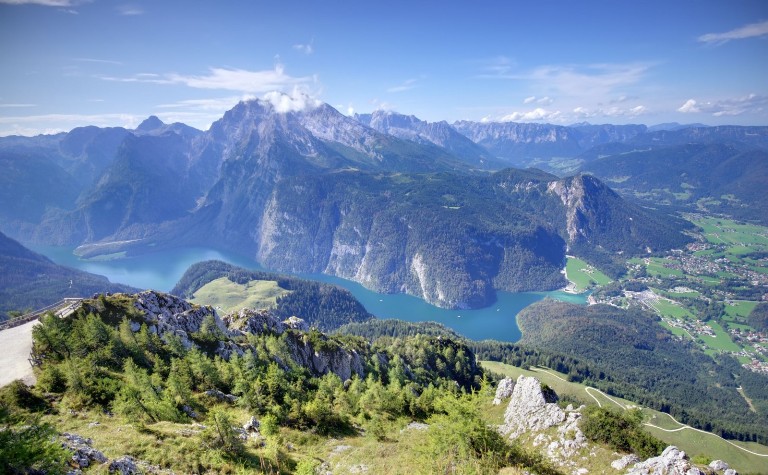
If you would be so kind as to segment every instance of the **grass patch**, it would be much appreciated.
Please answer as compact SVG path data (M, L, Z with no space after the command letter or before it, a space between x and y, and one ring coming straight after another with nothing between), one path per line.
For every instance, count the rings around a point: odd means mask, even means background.
M730 317L736 318L737 317L746 318L754 309L758 302L750 301L732 301L734 302L725 305L725 314Z
M577 291L581 292L596 285L605 285L611 282L610 278L597 269L593 267L581 259L573 257L568 257L566 267L566 278L576 286Z
M695 317L688 310L671 300L660 299L652 304L654 308L660 315L673 318L686 319L694 319ZM657 292L655 288L653 292Z
M720 325L717 322L711 321L707 323L713 330L716 336L712 337L705 335L700 335L701 339L710 349L727 352L737 352L741 351L741 347L735 344L730 337Z
M210 305L216 308L220 308L225 314L237 311L245 307L255 309L268 308L274 306L278 298L290 292L279 287L275 281L263 281L255 280L243 285L232 282L226 277L221 277L210 282L199 289L194 294L190 302L201 305Z

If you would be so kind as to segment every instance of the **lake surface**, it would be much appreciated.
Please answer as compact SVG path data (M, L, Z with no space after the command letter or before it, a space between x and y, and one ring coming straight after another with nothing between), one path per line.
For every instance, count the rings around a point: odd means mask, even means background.
M517 313L529 305L546 297L581 304L586 303L587 294L574 295L560 291L546 292L497 292L497 302L486 308L470 310L448 310L435 307L416 297L403 294L381 294L370 290L357 283L336 277L318 274L298 274L299 277L338 285L350 291L365 307L369 312L380 318L396 318L413 322L426 321L439 322L474 340L491 339L514 342L520 339L521 335L516 320ZM200 261L216 259L246 268L264 270L258 263L245 257L208 248L187 248L168 250L129 258L109 260L83 260L72 254L72 248L64 247L29 245L31 249L44 255L59 264L106 276L113 282L117 282L144 289L152 289L167 292L172 289L189 266Z

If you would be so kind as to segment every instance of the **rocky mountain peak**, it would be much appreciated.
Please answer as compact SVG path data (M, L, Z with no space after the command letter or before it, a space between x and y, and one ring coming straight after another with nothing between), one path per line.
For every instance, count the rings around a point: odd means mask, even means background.
M136 129L136 131L145 132L150 132L161 128L165 126L166 124L156 116L152 115L143 121Z

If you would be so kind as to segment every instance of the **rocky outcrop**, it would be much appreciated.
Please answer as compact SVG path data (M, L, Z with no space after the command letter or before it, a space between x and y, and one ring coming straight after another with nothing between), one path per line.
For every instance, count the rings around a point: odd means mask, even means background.
M501 430L511 438L516 438L524 433L532 431L541 431L560 424L566 420L566 414L557 404L545 398L541 383L538 379L532 377L520 376L515 384L511 399L504 416L505 423Z
M250 333L258 335L268 333L279 335L285 331L286 325L277 319L267 310L256 310L244 308L235 313L227 315L222 319L225 324L231 331L241 334Z
M155 291L149 290L135 294L134 306L141 314L142 321L148 325L150 331L162 337L167 334L174 334L180 337L183 344L188 348L195 344L189 340L189 335L200 331L204 321L211 316L215 324L224 334L228 334L227 328L211 306L197 306L175 296Z
M64 433L61 436L63 447L72 451L73 453L71 460L73 466L78 469L86 468L95 463L100 464L106 463L108 459L102 452L92 447L92 439L82 437L76 434Z
M112 461L109 466L109 473L116 473L122 475L139 475L143 473L137 464L137 461L133 457L129 456L124 456L119 458Z
M504 378L498 383L494 399L493 401L493 405L499 405L505 400L511 397L514 389L514 381L510 378Z
M725 462L721 460L714 460L709 464L709 468L715 471L724 471L729 469L729 465Z
M706 475L692 464L685 453L674 446L668 446L660 456L651 458L645 461L635 464L633 468L628 471L626 475Z
M632 466L641 461L636 455L632 454L628 454L616 460L611 463L611 467L617 470L622 471L626 469L627 467Z
M365 365L363 357L354 349L347 349L328 341L324 335L319 335L324 344L318 345L309 338L307 334L290 334L287 339L292 358L296 363L308 369L312 374L317 376L334 373L343 381L350 379L353 374L357 374L362 379L365 375Z
M582 415L569 405L564 411L555 403L557 396L551 389L543 387L539 380L532 377L520 376L515 384L509 404L505 413L505 423L499 428L500 432L511 438L518 438L528 433L533 438L533 445L543 448L548 458L558 464L578 471L578 452L588 444L578 424ZM558 429L553 433L546 430L554 427Z

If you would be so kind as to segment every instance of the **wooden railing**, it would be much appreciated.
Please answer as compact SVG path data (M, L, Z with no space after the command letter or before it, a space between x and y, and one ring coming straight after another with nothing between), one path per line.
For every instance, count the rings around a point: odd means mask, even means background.
M47 313L56 311L64 307L75 304L83 299L80 298L65 298L55 303L21 316L21 317L0 323L0 331L15 327L32 321Z

